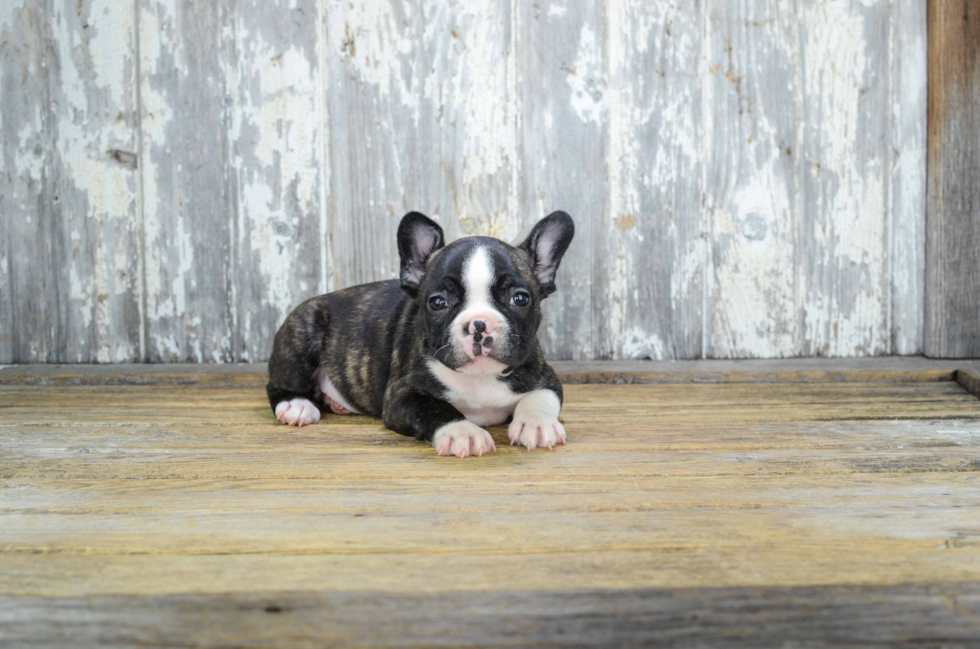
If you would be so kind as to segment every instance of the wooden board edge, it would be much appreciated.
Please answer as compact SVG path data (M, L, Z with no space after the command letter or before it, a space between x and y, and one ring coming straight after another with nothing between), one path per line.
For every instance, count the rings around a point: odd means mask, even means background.
M206 372L189 372L187 373L98 373L20 374L0 374L0 386L74 387L79 386L170 386L195 385L209 387L231 387L264 386L268 380L267 373L236 373L230 374Z
M936 369L932 370L842 370L838 371L824 370L792 371L736 371L714 372L685 371L673 372L587 372L559 373L559 377L564 384L673 384L696 383L721 384L726 383L847 383L870 382L874 383L955 381L956 370Z
M626 371L622 370L558 372L559 379L566 385L581 384L715 384L738 383L885 383L957 381L960 374L965 378L959 382L974 395L978 393L964 382L978 375L968 370L944 369L872 370L705 371L691 370L669 371ZM243 372L227 374L216 372L161 373L66 373L53 374L0 374L0 385L51 387L94 386L134 386L157 385L168 386L197 385L211 387L235 387L264 386L269 376L263 372Z
M956 372L955 378L957 382L968 392L980 398L980 372L965 369L961 369Z

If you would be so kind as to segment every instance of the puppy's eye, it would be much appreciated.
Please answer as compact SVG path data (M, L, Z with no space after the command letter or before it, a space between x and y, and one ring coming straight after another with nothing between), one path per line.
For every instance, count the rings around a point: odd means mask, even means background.
M514 306L521 307L527 306L530 302L530 295L527 293L522 291L514 294L511 298L510 304Z
M444 297L440 296L434 296L429 299L428 303L431 310L437 311L445 309L449 307L448 301Z

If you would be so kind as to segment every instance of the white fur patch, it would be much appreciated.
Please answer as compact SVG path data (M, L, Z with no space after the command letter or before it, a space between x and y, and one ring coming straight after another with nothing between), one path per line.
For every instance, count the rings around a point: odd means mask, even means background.
M466 293L466 300L464 311L477 310L493 310L491 290L494 279L494 266L490 255L484 246L477 246L465 262L462 277Z
M480 456L484 453L496 450L495 443L487 431L468 421L463 420L450 423L439 428L433 435L432 444L441 456L454 455L460 458L471 456Z
M523 395L512 392L508 385L498 379L499 373L490 374L486 373L471 374L455 371L431 358L428 362L429 369L446 389L443 398L457 409L470 421L481 426L488 426L502 423L513 413ZM479 362L497 362L490 359L486 359Z
M465 291L465 302L462 309L452 323L452 342L458 352L471 358L475 358L473 335L475 329L471 324L468 331L463 329L464 323L471 323L475 320L483 320L486 324L486 334L492 336L497 347L503 349L508 343L507 339L508 325L505 317L494 307L491 291L495 278L495 270L492 258L488 250L482 246L476 246L463 265L462 281Z
M325 397L324 401L328 406L330 400L339 404L345 409L349 411L353 414L361 414L358 410L352 407L342 396L326 374L326 373L320 370L318 379L319 383L319 388Z
M566 434L563 426L557 419L561 406L559 398L554 391L545 389L530 392L523 396L515 408L513 419L508 429L508 436L512 445L519 444L523 445L529 450L540 447L551 448L556 445L566 443Z
M320 421L320 412L314 404L305 398L295 398L288 401L282 401L277 404L275 408L275 413L279 421L285 424L292 425L299 427L306 425L314 424Z

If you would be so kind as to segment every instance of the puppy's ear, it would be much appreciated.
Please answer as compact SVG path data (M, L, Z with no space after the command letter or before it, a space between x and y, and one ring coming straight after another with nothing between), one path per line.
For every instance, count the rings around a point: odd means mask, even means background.
M402 289L412 297L416 296L424 273L426 260L435 251L444 246L444 237L442 229L434 222L419 212L410 212L403 217L399 226L397 234L397 243L401 263L400 282Z
M538 222L528 237L519 247L529 253L532 259L533 271L538 283L541 297L546 297L556 291L555 276L561 260L574 236L574 225L570 215L561 211L556 211Z

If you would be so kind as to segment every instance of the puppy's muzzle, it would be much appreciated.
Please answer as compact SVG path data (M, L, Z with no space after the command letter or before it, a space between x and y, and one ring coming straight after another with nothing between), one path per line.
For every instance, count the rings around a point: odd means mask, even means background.
M503 329L500 318L492 314L480 314L462 323L461 338L462 347L470 357L474 359L481 356L489 356Z

